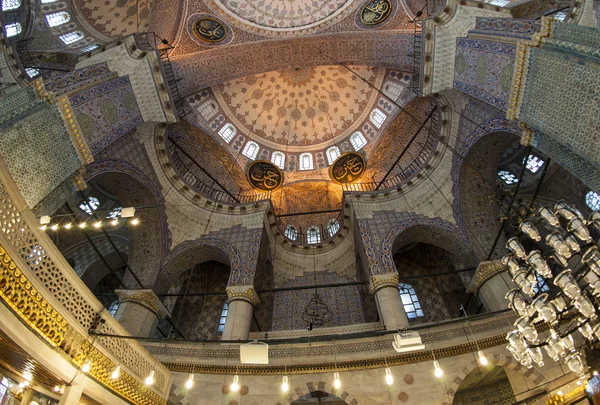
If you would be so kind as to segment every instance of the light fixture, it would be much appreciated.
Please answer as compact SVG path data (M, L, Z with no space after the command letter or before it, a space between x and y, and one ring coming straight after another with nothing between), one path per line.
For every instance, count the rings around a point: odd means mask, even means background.
M393 376L389 367L386 367L385 370L385 380L387 385L392 385L394 381L394 380Z
M88 373L91 369L91 364L90 360L87 360L81 367L81 371L84 373Z
M150 386L154 384L155 378L154 380L155 370L151 370L149 374L144 381L145 385Z
M289 390L288 376L283 376L281 387L282 392L287 393Z
M194 373L190 373L187 380L185 384L185 386L187 389L191 389L193 387L194 383Z
M443 375L444 374L443 371L440 366L438 361L436 360L433 361L435 370L434 373L436 377L441 378Z
M114 380L118 379L120 375L120 367L118 364L111 374L111 378Z
M111 221L111 225L113 226L117 226L119 222L117 218L115 218Z
M40 230L44 231L48 228L47 227L46 225L42 225L41 227L40 225Z
M96 221L93 226L95 227L93 228L100 228L102 226L102 222L100 221Z
M557 395L562 397L563 395L563 394L562 390L558 390L557 393Z
M479 350L478 353L479 363L484 366L488 365L488 363L489 363L487 358L483 352L484 351Z
M56 385L55 387L54 385L53 391L58 393L59 391L60 393L60 386Z
M122 208L120 214L121 218L131 218L135 216L135 207L124 207L126 208Z
M70 222L68 222L68 223L64 225L65 230L66 229L70 229L72 227L72 223Z
M593 374L594 376L598 376L598 371L594 371Z
M140 222L141 221L137 218L133 218L130 222L133 226L134 224L134 226L139 224Z
M78 224L79 228L84 229L86 226L86 222L82 222Z
M231 391L233 392L237 392L240 390L239 377L238 375L234 375L233 380L233 381L230 386Z
M48 225L51 221L51 217L47 215L45 215L40 217L40 224L43 225Z
M53 231L57 231L58 229L58 224L54 224L49 228Z
M335 372L334 375L334 380L333 385L335 389L340 389L341 387L341 383L340 376L338 372Z

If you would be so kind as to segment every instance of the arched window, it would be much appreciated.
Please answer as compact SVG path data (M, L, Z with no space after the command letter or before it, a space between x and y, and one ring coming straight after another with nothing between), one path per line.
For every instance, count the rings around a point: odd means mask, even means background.
M247 142L242 153L245 156L251 159L255 159L259 151L259 146L256 142L250 141L248 142Z
M396 82L392 81L389 81L384 84L383 89L384 94L390 98L391 100L395 101L399 98L401 94L405 87Z
M518 180L516 176L509 172L505 170L501 170L497 173L501 180L502 180L508 185L510 185L518 182Z
M375 127L379 129L382 125L383 124L387 117L382 111L377 108L374 108L371 113L370 116L370 120L374 125Z
M309 244L313 244L320 243L321 241L321 233L319 227L315 226L312 226L307 229L307 243Z
M16 9L20 7L21 5L21 0L2 0L2 11L7 11Z
M298 231L294 225L289 224L285 227L284 234L288 239L293 240L297 240L298 236Z
M408 318L411 319L424 316L419 300L416 293L414 289L411 285L403 283L399 283L398 287L401 300Z
M117 299L110 304L108 308L108 313L109 311L110 315L114 317L118 309L120 303L118 299Z
M85 203L87 202L82 202L79 206L80 209L85 212L89 215L92 215L93 212L96 211L100 204L99 200L95 197L88 197L87 204Z
M58 0L41 0L42 5L43 4L56 2Z
M106 216L107 219L116 219L120 218L122 207L118 207L110 211Z
M22 27L20 23L18 22L17 22L5 25L5 30L7 38L8 37L12 37L16 36L22 32Z
M586 194L585 201L588 207L594 211L600 211L600 194L597 193L593 191L590 191Z
M532 173L536 173L543 165L544 164L544 160L543 160L537 156L530 154L527 158L526 168Z
M229 123L226 123L218 132L219 136L223 139L228 143L233 139L237 132L237 131L236 127Z
M84 34L79 31L74 31L59 36L60 39L67 45L69 45L79 41L80 40L84 38Z
M282 171L285 167L285 156L284 152L276 151L272 153L271 159L272 163L279 167Z
M71 17L69 13L65 11L62 11L53 13L46 15L46 19L49 26L49 27L53 27L61 25L70 21Z
M80 51L84 52L89 52L100 47L99 46L98 44L91 44L93 45L89 45L80 49Z
M229 303L225 302L222 308L221 314L218 327L218 332L221 333L224 331L225 324L228 313L228 304Z
M356 131L358 132L353 133L350 138L350 141L356 152L357 151L361 149L361 148L367 144L367 141L360 131Z
M299 160L299 169L302 170L312 170L313 168L313 159L312 154L308 153L304 153L300 155Z
M39 75L40 73L39 69L33 68L25 68L25 71L30 78L33 78Z
M333 219L329 221L327 227L327 232L329 236L329 237L333 237L339 230L340 228L340 224L338 220L337 219Z
M338 147L336 146L332 146L326 150L326 153L329 165L333 164L336 159L340 156L340 151Z
M198 109L198 111L204 120L208 122L218 111L218 109L215 101L210 100L202 104Z

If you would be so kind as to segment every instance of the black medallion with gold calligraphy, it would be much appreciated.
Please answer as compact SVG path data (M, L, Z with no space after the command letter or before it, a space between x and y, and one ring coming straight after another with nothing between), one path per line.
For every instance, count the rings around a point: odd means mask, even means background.
M353 183L359 180L366 170L366 160L362 154L355 152L347 152L338 157L330 167L329 172L331 179L338 184L344 184Z
M360 11L360 16L361 22L367 25L376 25L381 23L385 21L391 14L393 9L392 4L390 0L372 0L367 3Z
M226 30L224 26L218 21L214 19L208 18L202 18L195 22L193 26L193 30L195 35L201 39L208 42L219 42L224 40L226 36Z
M257 160L250 164L247 169L247 178L252 187L263 192L273 191L279 188L283 184L284 178L283 172L275 165L272 162L264 160Z

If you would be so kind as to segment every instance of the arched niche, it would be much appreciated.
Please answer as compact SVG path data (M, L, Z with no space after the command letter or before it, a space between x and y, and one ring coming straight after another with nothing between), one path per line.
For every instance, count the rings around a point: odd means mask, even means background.
M309 403L319 403L317 397L327 393L327 397L322 398L322 403L326 403L330 405L360 405L360 401L344 388L340 390L336 390L333 386L331 381L324 381L310 381L297 386L290 384L290 395L279 400L275 405L295 405ZM324 402L323 398L327 398L333 402ZM343 399L339 398L343 395Z

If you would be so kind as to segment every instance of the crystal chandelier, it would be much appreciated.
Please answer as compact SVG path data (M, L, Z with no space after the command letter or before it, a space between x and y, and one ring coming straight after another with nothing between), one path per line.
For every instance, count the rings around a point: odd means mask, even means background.
M530 368L535 364L543 367L544 359L542 348L553 361L563 360L571 371L580 376L585 375L586 371L580 349L575 346L573 335L578 332L589 344L600 341L600 323L596 309L599 303L600 291L600 253L597 245L600 234L600 212L595 212L586 220L576 208L560 201L552 208L543 206L525 216L522 209L516 221L519 233L507 241L506 246L511 252L501 259L517 287L505 294L510 307L520 317L514 322L515 329L507 334L508 349L523 366ZM535 324L545 323L548 327L545 332L540 332Z

